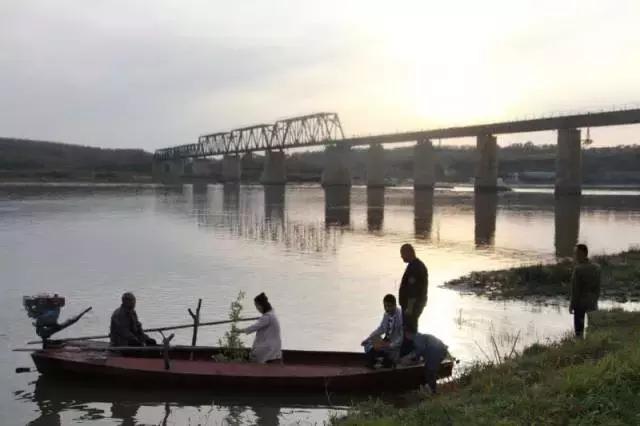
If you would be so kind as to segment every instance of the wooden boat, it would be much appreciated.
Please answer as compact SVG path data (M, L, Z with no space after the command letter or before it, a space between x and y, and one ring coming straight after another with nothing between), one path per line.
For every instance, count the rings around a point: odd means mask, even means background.
M365 359L362 353L344 352L284 350L282 364L262 364L243 362L218 362L211 358L220 354L220 349L213 347L173 346L165 354L162 347L143 348L128 356L121 352L114 352L103 342L68 342L59 346L50 346L32 353L33 360L39 372L44 375L82 378L96 382L124 384L128 387L143 386L157 388L173 388L180 387L224 390L336 392L361 392L372 393L385 391L416 388L425 383L422 364L390 368L371 369L365 366ZM443 378L451 376L454 361L445 359L440 367L438 377ZM168 366L164 357L168 355Z

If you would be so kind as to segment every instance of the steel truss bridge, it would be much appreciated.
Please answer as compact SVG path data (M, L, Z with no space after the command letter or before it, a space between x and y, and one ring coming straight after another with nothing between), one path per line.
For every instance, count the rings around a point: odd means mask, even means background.
M332 144L336 143L349 146L417 141L423 139L436 139L470 137L491 134L506 134L576 128L634 124L640 123L640 108L636 106L632 108L621 108L568 115L553 115L506 122L387 134L345 138L340 120L337 113L324 112L281 120L271 124L264 124L200 136L197 143L183 145L157 150L154 155L155 160L168 160L236 154L258 151L275 150Z
M344 139L344 133L337 113L324 112L276 121L274 124L261 124L229 131L210 134L200 136L197 143L178 146L159 150L155 152L155 158L159 160L166 160L180 158L192 158L243 153L256 151L273 150L321 145L334 141Z

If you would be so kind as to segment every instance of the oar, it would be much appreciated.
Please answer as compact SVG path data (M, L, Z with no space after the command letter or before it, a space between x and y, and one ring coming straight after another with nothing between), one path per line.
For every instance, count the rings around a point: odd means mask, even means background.
M77 337L58 339L53 339L57 342L66 342L88 340L98 339L109 338L109 334L105 335L101 335L89 336ZM181 329L188 328L193 328L193 324L184 324L186 325L181 325L146 329L142 331L149 332L164 331ZM225 320L223 321L216 321L199 323L199 326L204 326L225 324L230 323L235 321L233 320ZM234 320L239 322L246 321L253 321L259 319L259 317L254 317L250 318L242 318ZM26 344L40 344L44 342L40 340L35 341L30 341Z
M112 347L108 346L98 346L94 347L88 346L85 350L98 352L107 351L117 351L140 352L162 352L164 349L162 345L156 345L154 346L116 346ZM220 347L210 346L200 346L178 345L170 346L169 351L182 351L205 352L220 350ZM16 348L11 350L14 352L35 352L43 350L39 348Z

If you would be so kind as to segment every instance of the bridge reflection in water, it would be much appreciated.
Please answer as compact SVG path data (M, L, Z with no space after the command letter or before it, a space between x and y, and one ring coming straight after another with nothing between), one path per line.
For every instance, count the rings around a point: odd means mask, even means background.
M581 204L581 196L565 196L556 198L554 209L555 224L554 235L554 241L556 257L571 257L573 254L573 250L579 239Z
M352 189L347 186L328 187L322 190L324 197L324 222L314 220L319 206L318 189L296 190L292 198L295 221L287 213L287 191L285 185L268 185L261 190L256 187L246 187L241 189L240 185L209 186L202 184L183 189L184 202L191 204L191 213L200 225L244 239L278 243L289 249L304 252L336 251L342 232L367 233L381 238L388 233L398 233L395 227L402 215L396 216L399 206L405 206L411 195L401 190L380 188ZM582 209L594 210L640 210L640 205L634 197L627 197L628 201L610 204L615 198L579 196L554 197L549 194L500 194L493 193L457 194L444 192L436 194L432 189L412 190L414 233L407 239L431 243L432 239L435 206L440 203L443 207L438 223L449 220L449 210L455 215L465 215L472 197L474 233L473 242L477 249L493 248L495 244L499 204L506 215L538 215L548 218L553 209L554 230L553 243L557 258L571 257L580 236L580 218ZM355 220L351 210L352 192L357 207L366 201L366 219L357 214ZM302 202L306 218L299 218L301 194L308 194L309 199ZM392 224L385 234L385 208ZM164 190L159 193L166 197L175 194L176 190ZM538 238L525 233L522 238ZM513 239L513 235L505 234L502 238ZM450 244L438 238L437 244ZM460 209L448 210L452 206L460 205Z
M416 239L430 240L431 238L434 207L434 193L433 189L416 189L414 192L414 230Z
M242 198L240 184L225 184L222 188L222 211L216 210L213 191L201 189L194 192L193 201L193 213L199 225L219 231L223 230L237 238L282 244L287 249L303 252L318 252L335 251L337 247L338 232L334 229L325 227L319 222L313 222L309 223L290 220L285 213L285 185L264 186L263 199L264 212L253 210L254 204ZM259 191L252 191L252 195L257 195ZM346 223L348 225L348 205Z
M369 187L367 190L367 230L370 232L377 232L382 231L383 227L384 217L385 193L384 188L374 187Z
M493 246L494 242L496 227L498 196L496 193L482 193L478 192L474 195L475 241L476 247L480 248Z

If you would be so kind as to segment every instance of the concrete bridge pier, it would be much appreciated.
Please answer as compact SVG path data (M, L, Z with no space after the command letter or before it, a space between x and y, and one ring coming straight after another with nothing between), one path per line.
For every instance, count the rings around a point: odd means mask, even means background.
M367 188L383 188L385 184L385 154L383 146L379 143L375 143L370 145L367 156Z
M223 157L222 170L222 174L223 182L228 183L239 183L241 178L242 171L241 162L241 158L236 155L226 155Z
M264 166L260 180L263 185L285 185L287 180L286 174L285 155L283 151L276 151L268 150L265 155Z
M413 167L414 185L414 190L424 190L433 189L435 185L435 154L432 143L429 139L423 139L418 141L414 148L414 163Z
M474 188L476 192L497 192L498 163L497 156L497 140L496 136L487 134L477 136L477 161Z
M577 129L559 129L558 134L556 168L556 172L555 195L581 195L582 176L581 141L581 132Z
M327 146L325 152L325 167L322 174L321 183L323 187L340 186L351 186L350 153L350 146L335 145L333 146Z

